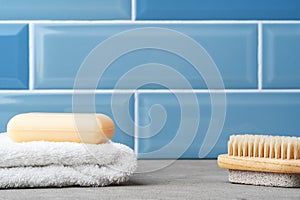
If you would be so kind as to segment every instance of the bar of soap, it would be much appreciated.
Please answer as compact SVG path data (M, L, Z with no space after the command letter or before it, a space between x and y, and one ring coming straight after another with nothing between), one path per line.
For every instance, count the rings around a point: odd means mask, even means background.
M113 136L114 132L114 124L112 120L107 116L103 114L92 114L70 113L25 113L14 116L9 122L7 126L7 131L10 138L15 142L45 141L56 142L72 142L94 144L98 144L107 142Z

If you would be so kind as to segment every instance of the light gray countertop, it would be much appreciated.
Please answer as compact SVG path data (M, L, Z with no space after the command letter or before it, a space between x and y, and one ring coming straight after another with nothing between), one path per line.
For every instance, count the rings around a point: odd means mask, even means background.
M228 182L227 171L222 169L218 168L216 160L179 160L166 167L162 167L162 163L170 161L158 160L140 160L138 172L146 171L144 169L157 169L152 172L144 173L137 173L133 175L129 181L120 185L99 188L83 187L55 188L25 189L5 189L0 190L0 199L49 199L53 200L58 199L84 199L88 200L93 199L296 199L300 200L300 188L283 188L267 187L246 185L232 184Z

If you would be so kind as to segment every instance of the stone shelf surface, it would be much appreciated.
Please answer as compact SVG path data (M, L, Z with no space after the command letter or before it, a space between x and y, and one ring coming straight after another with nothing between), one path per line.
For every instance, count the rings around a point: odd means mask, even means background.
M222 169L218 168L216 160L178 160L167 167L147 173L138 173L134 174L129 181L120 185L99 188L83 187L53 188L25 189L4 189L0 190L0 199L30 199L34 200L41 199L83 199L87 200L100 199L273 199L300 199L300 188L282 188L255 186L234 184L228 183L227 171ZM139 167L138 172L140 172L151 169L156 169L161 168L162 163L169 161L161 160L139 160Z

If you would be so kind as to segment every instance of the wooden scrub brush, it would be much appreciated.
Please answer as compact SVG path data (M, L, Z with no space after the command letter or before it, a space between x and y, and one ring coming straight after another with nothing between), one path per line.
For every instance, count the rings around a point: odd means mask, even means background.
M228 154L220 155L218 157L218 163L219 167L229 169L229 181L233 183L237 183L268 186L289 187L300 187L300 138L294 137L277 136L255 135L231 135L228 144Z

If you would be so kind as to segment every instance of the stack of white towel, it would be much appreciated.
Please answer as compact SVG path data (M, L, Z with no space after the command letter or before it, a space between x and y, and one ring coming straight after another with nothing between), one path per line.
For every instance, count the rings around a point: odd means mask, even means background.
M5 132L0 135L0 188L40 187L86 186L105 186L111 184L117 184L126 181L135 170L137 165L136 157L133 151L127 146L120 144L111 142L97 145L93 144L85 144L66 142L45 142L39 141L33 142L15 143L11 141Z

